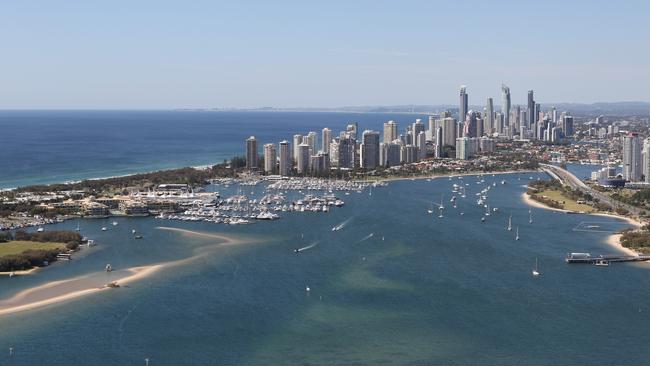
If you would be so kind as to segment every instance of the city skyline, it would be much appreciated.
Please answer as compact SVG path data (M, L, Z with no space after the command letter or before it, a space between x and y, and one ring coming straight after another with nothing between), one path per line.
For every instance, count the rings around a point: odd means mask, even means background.
M0 64L3 71L0 109L137 109L285 107L292 108L329 108L345 106L456 104L454 93L462 83L468 85L469 105L483 104L487 97L499 98L497 85L506 84L512 89L512 104L526 104L526 91L533 88L545 101L574 103L650 101L644 87L650 80L646 65L649 51L642 47L649 32L643 26L650 4L641 1L611 2L546 2L544 7L501 1L488 4L469 0L462 9L452 3L416 1L378 5L371 2L312 4L290 4L199 2L184 4L172 2L115 2L100 5L82 2L59 4L37 1L33 2L11 2L0 5L0 26L5 52ZM604 26L617 18L617 27ZM484 26L488 20L496 26Z

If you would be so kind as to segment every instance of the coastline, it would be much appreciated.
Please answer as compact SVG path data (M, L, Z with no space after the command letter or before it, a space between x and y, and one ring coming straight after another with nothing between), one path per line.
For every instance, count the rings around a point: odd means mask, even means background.
M632 249L624 247L620 242L621 234L610 234L605 240L606 244L616 250L631 256L637 256L640 254ZM587 215L598 216L618 219L626 221L629 224L637 229L643 226L643 223L632 218L608 213L598 213L576 212ZM522 200L527 204L534 207L563 213L575 212L573 211L555 208L550 207L532 199L526 192L522 192Z
M6 299L0 299L0 316L37 309L75 299L107 290L120 290L109 287L108 284L115 283L120 286L126 286L146 278L160 271L174 266L187 264L197 259L204 258L206 251L202 250L187 258L143 266L131 267L120 271L108 272L100 271L64 280L51 281L41 285L23 290ZM239 239L226 235L215 234L170 227L157 227L157 229L177 232L181 234L196 237L204 237L220 240L215 246L233 245L249 243L249 241ZM32 272L38 268L27 271Z
M87 295L111 289L107 284L113 282L121 286L129 284L147 277L161 269L168 264L159 264L129 268L124 271L124 275L118 278L100 279L98 274L94 274L77 277L70 279L50 282L42 285L24 290L5 300L0 300L0 316L31 310L63 302L81 297ZM101 280L109 282L99 287L96 283ZM57 290L67 288L70 290L58 292Z
M381 178L370 180L356 180L354 181L369 183L378 182L376 181L385 182L411 180L433 179L462 177L484 175L484 176L491 175L502 175L507 174L526 173L530 173L539 172L536 170L509 170L507 171L499 171L489 172L479 171L473 172L455 173L448 173L437 175L421 175L410 177L391 177Z

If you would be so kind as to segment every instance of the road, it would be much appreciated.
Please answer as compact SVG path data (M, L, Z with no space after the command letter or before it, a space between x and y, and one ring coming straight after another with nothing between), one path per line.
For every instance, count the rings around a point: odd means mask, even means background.
M613 199L606 195L588 186L574 175L568 171L555 165L544 164L540 164L541 168L550 175L559 180L565 185L567 185L573 189L578 190L589 194L600 202L607 204L614 208L622 208L627 210L635 216L639 216L642 210L638 208Z

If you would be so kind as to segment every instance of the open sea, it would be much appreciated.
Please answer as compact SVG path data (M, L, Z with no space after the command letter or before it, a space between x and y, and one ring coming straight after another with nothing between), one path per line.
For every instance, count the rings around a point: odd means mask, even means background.
M481 185L476 177L394 181L386 187L341 196L347 204L328 213L282 213L281 220L236 226L199 222L183 222L146 218L118 218L119 226L108 224L114 219L80 220L81 233L97 241L98 246L80 251L76 260L56 263L34 275L0 279L0 301L31 286L87 274L101 274L107 262L117 270L202 255L185 265L166 268L128 286L17 314L0 316L0 365L144 365L146 357L155 365L648 365L646 352L650 339L650 267L642 264L613 264L609 267L564 264L566 252L616 253L605 242L608 235L629 225L618 219L532 209L533 223L528 222L530 208L520 198L529 179L546 178L542 172L487 176ZM254 132L263 143L328 126L335 131L354 119L364 128L378 128L387 118L410 123L416 116L310 113L65 112L2 112L1 181L7 186L105 176L176 166L208 164L242 152L244 138ZM248 244L214 247L214 240L158 229L162 226L211 233L222 233L252 242ZM484 208L477 206L475 193L495 182L489 193L490 207L499 209L481 223ZM467 185L467 197L451 208L452 183ZM426 213L432 202L440 202L442 195L445 208L443 218ZM227 197L241 187L208 186ZM263 187L242 187L245 193L257 198L263 194ZM74 220L45 228L73 230L78 224ZM510 213L521 240L505 229ZM295 255L293 249L315 243L315 247ZM143 240L132 240L132 227L145 236ZM530 276L537 259L542 277ZM335 233L331 228L347 220L347 226Z

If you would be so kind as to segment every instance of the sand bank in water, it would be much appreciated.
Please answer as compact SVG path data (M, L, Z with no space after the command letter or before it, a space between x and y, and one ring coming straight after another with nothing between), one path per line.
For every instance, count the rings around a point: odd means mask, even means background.
M54 281L35 287L20 292L8 299L0 301L0 315L5 315L38 308L58 303L101 291L110 290L106 285L109 283L114 282L121 286L128 284L146 277L154 273L164 267L164 263L146 266L130 268L126 270L113 272L104 272L87 275L65 280Z
M202 253L187 258L174 261L107 272L102 271L69 279L49 282L45 284L24 290L5 300L0 300L0 316L39 308L75 299L102 291L117 290L106 285L114 282L120 286L124 286L145 278L163 269L174 266L186 264L196 259L203 257ZM166 227L158 227L158 229L178 232L184 235L217 239L217 245L232 245L245 243L245 241L228 236L219 234L198 232L178 228Z

